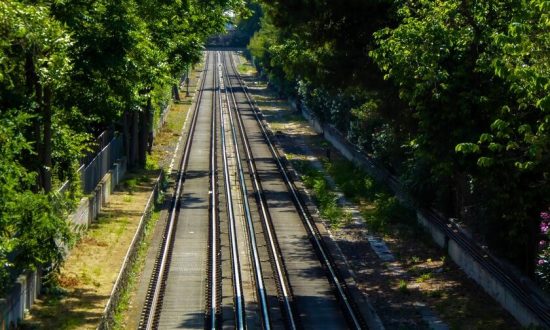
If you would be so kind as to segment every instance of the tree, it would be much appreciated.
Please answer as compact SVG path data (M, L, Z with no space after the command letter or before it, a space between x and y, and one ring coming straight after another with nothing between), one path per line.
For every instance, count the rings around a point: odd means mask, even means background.
M50 16L48 8L40 5L27 5L16 1L8 0L0 4L0 25L3 35L0 41L0 142L0 171L2 175L0 179L0 260L4 266L0 272L2 280L1 292L7 289L10 282L6 280L21 270L53 265L55 270L60 264L64 251L63 247L71 238L66 218L67 202L63 197L52 194L52 174L54 154L80 153L81 149L69 151L54 148L53 127L57 125L55 113L60 110L55 106L55 99L66 82L67 74L71 67L67 52L71 42L69 36L62 26Z

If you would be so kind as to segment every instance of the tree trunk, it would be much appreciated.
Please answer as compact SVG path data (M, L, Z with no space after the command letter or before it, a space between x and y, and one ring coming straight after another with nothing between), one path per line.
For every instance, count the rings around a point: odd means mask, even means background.
M172 89L173 96L174 100L179 101L180 101L179 92L177 85L173 84Z
M125 110L123 116L123 132L124 154L129 163L130 157L130 144L131 140L130 133L130 115L128 110Z
M148 149L149 135L150 130L149 127L149 118L152 111L151 98L149 97L147 101L147 104L144 110L144 112L140 113L139 147L138 150L139 153L138 158L138 162L141 167L145 167L146 163L146 153Z
M139 111L132 111L131 128L130 150L130 154L129 167L133 168L137 165L138 155L138 147L139 125Z
M51 87L44 88L43 109L43 150L42 167L42 180L43 178L42 186L45 192L48 193L51 191L52 187L52 118L52 107L51 103L52 93Z

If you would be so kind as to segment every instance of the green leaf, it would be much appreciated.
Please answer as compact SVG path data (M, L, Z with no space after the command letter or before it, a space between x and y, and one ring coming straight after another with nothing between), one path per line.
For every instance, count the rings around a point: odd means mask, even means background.
M484 133L480 136L479 143L483 143L490 142L493 140L493 135L492 135L488 133Z
M489 157L480 157L477 162L477 165L481 167L488 168L486 167L491 167L494 163L494 159Z
M496 119L491 125L491 129L493 130L497 130L501 131L509 127L509 123L501 119Z
M478 145L474 143L461 143L455 146L455 152L460 152L466 154L475 153L479 153L480 149Z
M501 144L493 142L491 142L488 147L488 149L494 152L498 152L502 150L503 148L503 146Z
M531 133L532 133L532 130L530 125L528 124L522 124L518 129L518 133L522 134Z
M519 149L519 145L515 142L513 141L511 141L507 144L506 149L508 151L515 150Z
M532 169L535 167L535 163L531 161L523 162L518 161L514 163L515 167L522 171L524 171Z

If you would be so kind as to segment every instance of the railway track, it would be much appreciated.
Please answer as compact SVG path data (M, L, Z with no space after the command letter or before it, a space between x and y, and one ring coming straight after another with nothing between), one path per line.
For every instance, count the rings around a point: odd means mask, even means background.
M181 158L163 241L161 245L142 314L140 329L197 328L221 329L228 328L298 329L303 328L364 328L364 323L349 298L345 286L339 277L318 233L265 129L238 73L230 53L208 51L199 89Z
M243 102L252 112L257 125L261 130L262 135L274 159L288 189L298 212L308 232L311 241L317 252L319 258L322 262L327 272L328 277L332 284L335 290L350 327L359 329L365 327L365 324L353 303L349 297L346 286L340 278L332 260L323 243L319 233L314 223L292 181L289 175L286 167L281 160L281 158L260 118L259 111L250 97L247 91L246 86L238 73L232 56L227 51L226 56L228 64L232 71L233 78L241 90L244 97ZM254 165L253 156L249 155L249 163L252 168L253 175L257 176L257 172ZM242 134L246 137L242 140L248 145L248 139L246 136L246 131L241 123L240 125ZM259 196L265 195L260 186ZM235 100L235 108L238 104Z

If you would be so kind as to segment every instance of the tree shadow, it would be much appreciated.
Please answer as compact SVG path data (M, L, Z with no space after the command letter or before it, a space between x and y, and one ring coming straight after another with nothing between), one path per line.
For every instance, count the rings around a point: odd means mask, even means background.
M208 204L205 198L195 197L199 194L192 193L190 192L188 193L184 193L181 198L180 206L180 210L183 211L186 209L204 209L208 208Z
M110 295L104 295L96 294L92 289L78 288L67 293L67 295L61 298L52 296L42 296L42 302L31 309L30 313L31 319L23 323L20 329L70 329L88 327L92 327L98 324L103 314L103 308Z

